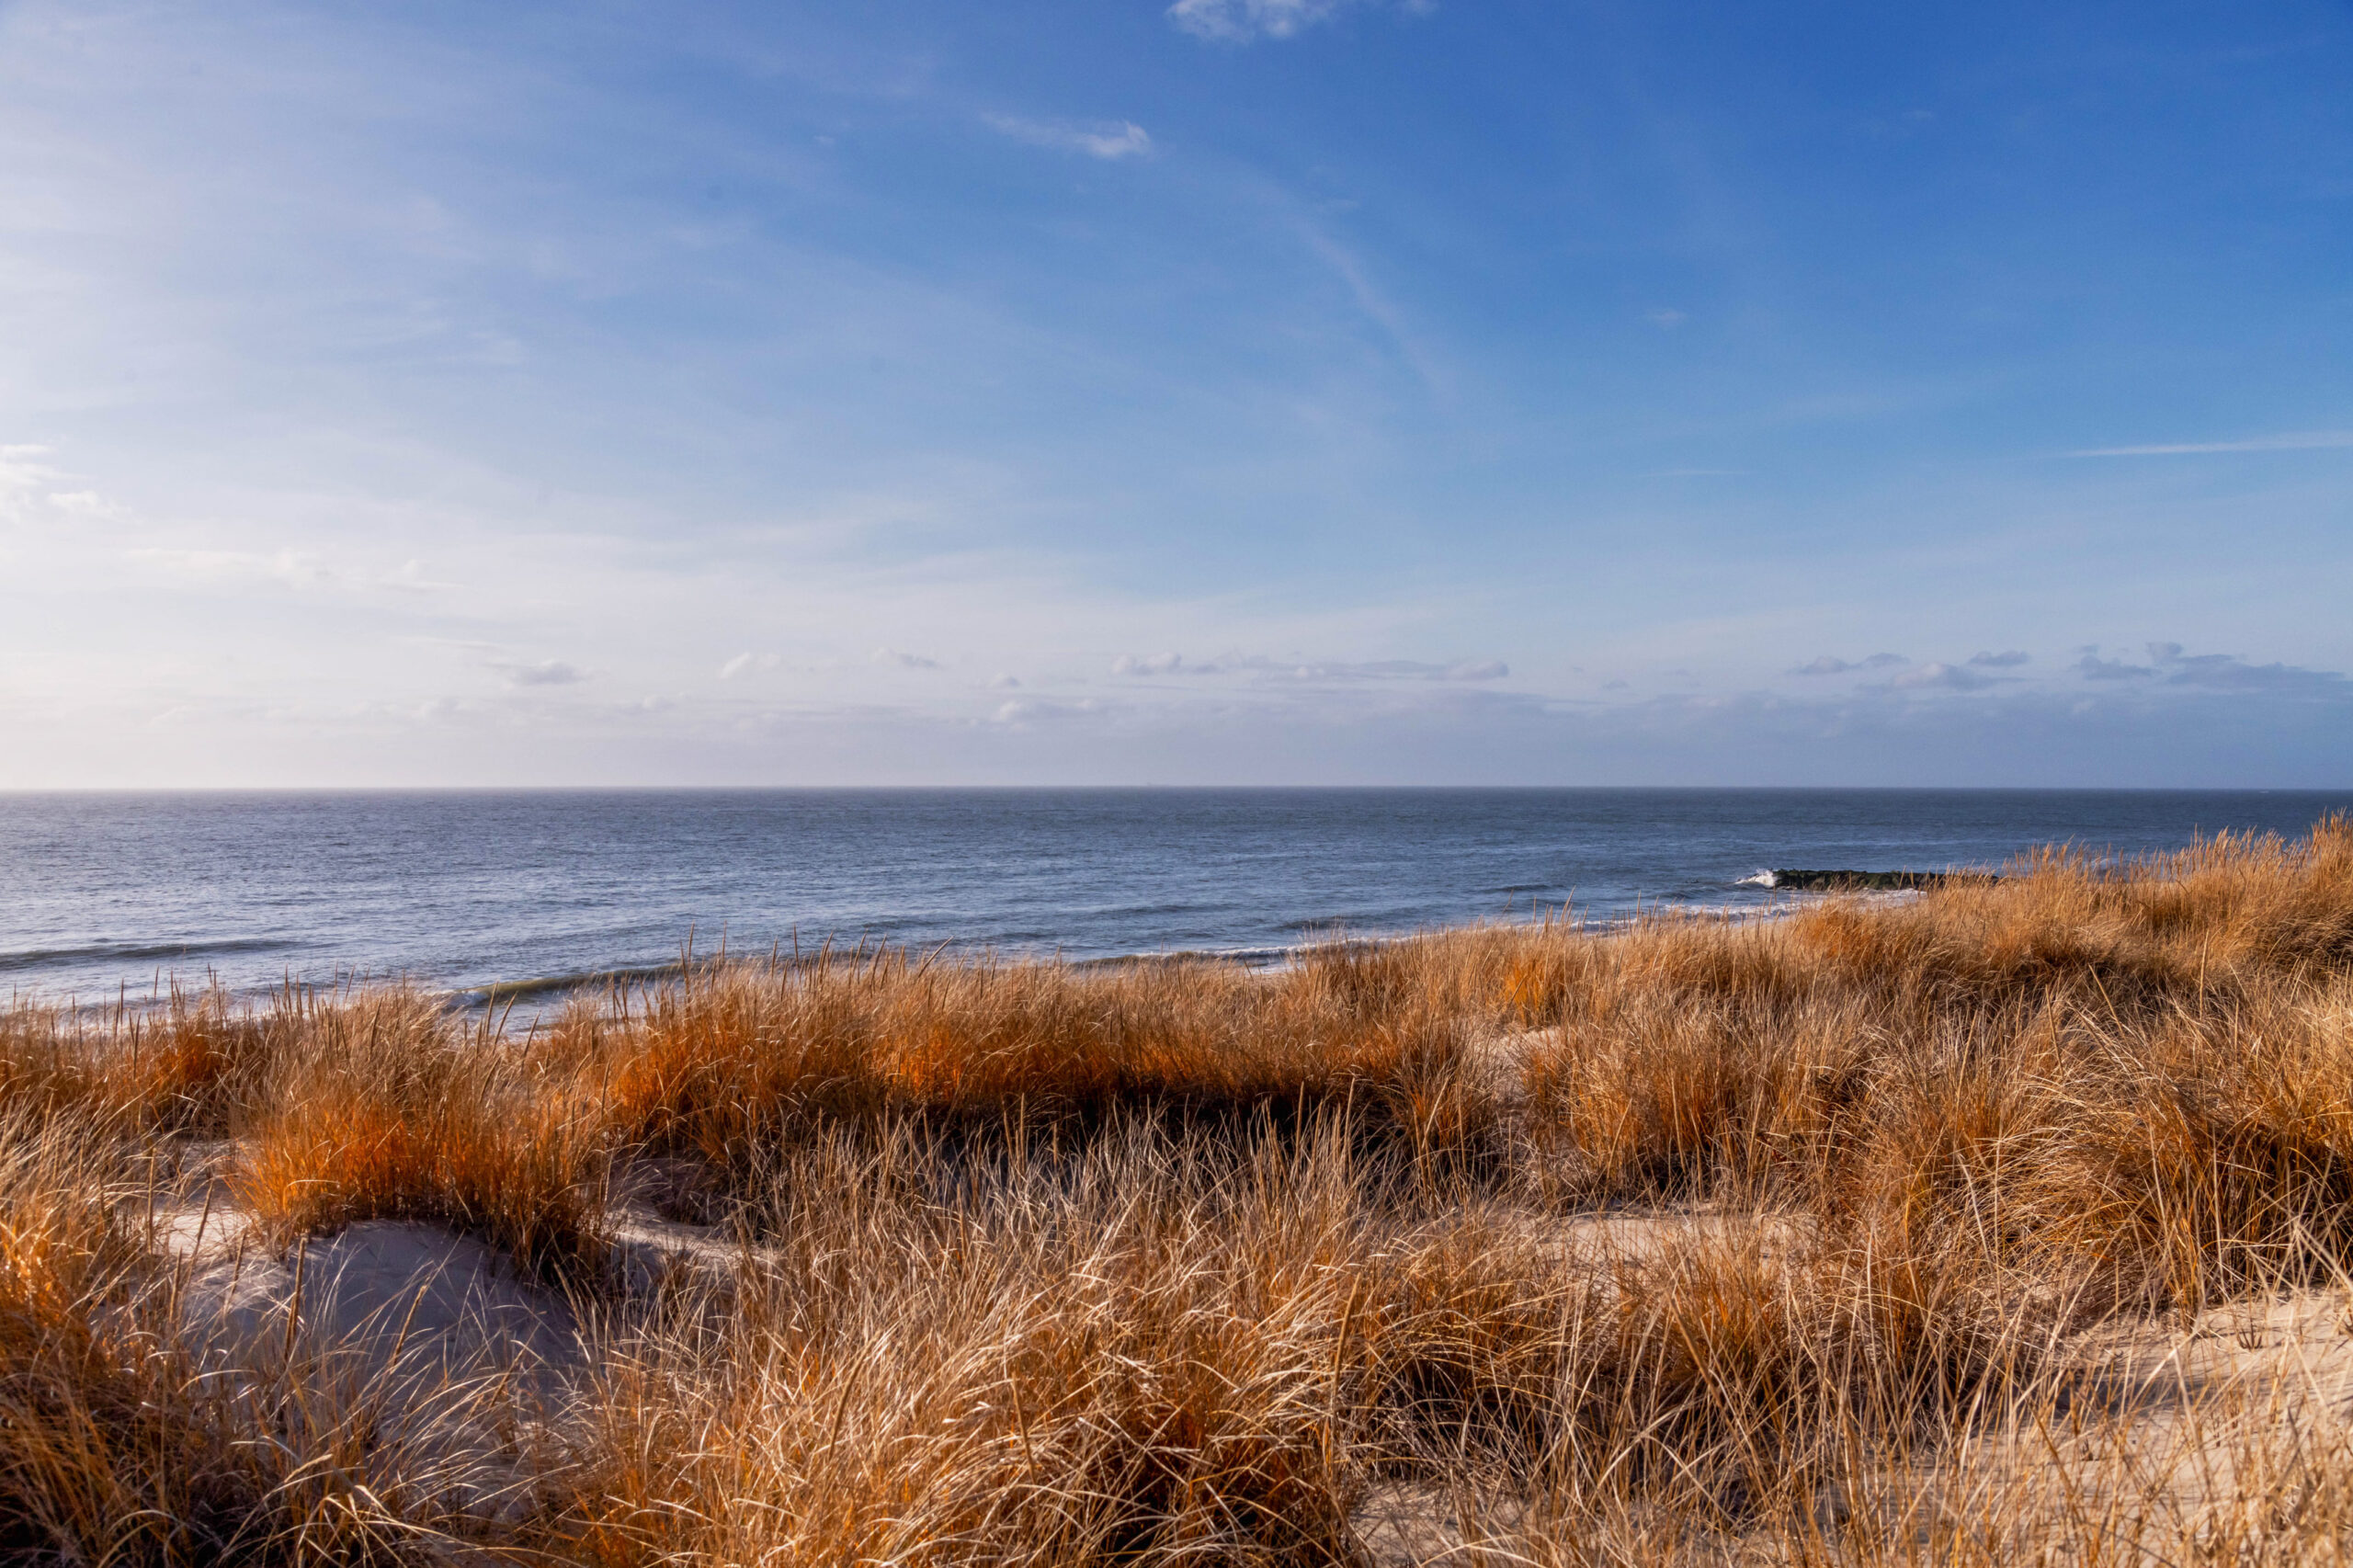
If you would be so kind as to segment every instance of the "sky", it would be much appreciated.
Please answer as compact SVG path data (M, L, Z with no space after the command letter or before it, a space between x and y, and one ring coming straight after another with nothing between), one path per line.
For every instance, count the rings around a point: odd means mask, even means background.
M1346 0L364 5L0 0L0 788L673 784L1305 783L2346 786L2353 764L2353 5L2328 3L1745 4Z

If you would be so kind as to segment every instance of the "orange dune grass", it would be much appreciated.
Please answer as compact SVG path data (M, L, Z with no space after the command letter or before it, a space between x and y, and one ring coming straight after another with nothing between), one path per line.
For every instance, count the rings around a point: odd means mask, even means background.
M312 1013L312 1026L274 1062L271 1082L242 1123L229 1185L235 1200L271 1234L286 1239L375 1219L428 1221L491 1241L531 1269L578 1270L600 1256L597 1229L607 1154L606 1131L501 1040L455 1028L438 1006L414 993L389 993Z
M922 1143L881 1153L837 1139L807 1145L772 1175L789 1191L835 1194L823 1207L779 1201L796 1217L708 1322L654 1335L604 1378L550 1546L561 1555L597 1561L962 1561L1014 1549L1029 1561L1224 1560L1332 1563L1358 1562L1353 1522L1367 1492L1386 1478L1510 1476L1539 1492L1593 1487L1756 1513L1824 1486L1838 1436L1860 1428L1904 1445L2002 1377L2029 1372L2033 1341L1972 1290L1967 1259L1910 1258L1900 1280L1871 1279L1854 1256L1777 1252L1742 1225L1643 1257L1601 1241L1550 1246L1491 1203L1363 1205L1346 1121L1333 1119L1302 1142L1258 1131L1207 1160L1185 1134L1131 1124L1066 1164L1036 1155L998 1167L982 1197L942 1207L894 1190Z
M950 1120L1098 1118L1124 1106L1211 1114L1355 1101L1369 1110L1427 1120L1433 1085L1449 1075L1464 1047L1459 1021L1417 1006L1367 1002L1348 981L1362 960L1349 949L1332 949L1295 973L1269 979L1222 963L1140 964L1091 971L1038 963L941 963L888 951L806 965L713 966L647 992L582 998L531 1040L526 1052L532 1073L568 1084L620 1145L648 1153L694 1153L720 1166L735 1167L767 1141L829 1120L914 1112Z
M879 951L695 967L670 982L584 996L506 1031L400 988L79 1015L20 1005L0 1028L0 1550L55 1561L1067 1563L2337 1562L2353 1523L2353 826L2332 819L2302 842L2230 838L2132 864L2056 851L1911 897L1811 899L1767 920L1657 915L1623 930L1499 926L1313 948L1271 974L1194 960L1096 968ZM580 1354L560 1386L449 1388L446 1417L352 1380L274 1297L243 1338L188 1322L298 1243L366 1221L480 1237L563 1292ZM193 1257L169 1236L197 1204L253 1222L243 1247ZM460 1484L447 1455L465 1446L510 1482Z
M304 1001L289 996L289 1007L260 1017L241 1011L217 988L188 994L174 987L163 1006L133 1008L125 1004L95 1018L28 1001L0 1014L0 1095L12 1104L45 1103L89 1108L159 1131L216 1133L222 1130L231 1107L254 1091L253 1077L272 1056L274 1036L300 1013Z

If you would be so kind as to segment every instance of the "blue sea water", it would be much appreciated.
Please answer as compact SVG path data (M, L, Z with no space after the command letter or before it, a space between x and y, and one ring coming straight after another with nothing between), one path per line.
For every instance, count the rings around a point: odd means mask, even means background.
M398 975L452 989L663 963L692 937L698 951L876 941L1091 958L1194 949L1266 956L1335 929L1371 935L1561 908L1601 921L1662 903L1751 908L1780 896L1741 881L1767 866L1906 870L1992 866L2040 844L2063 842L2121 855L2173 848L2220 829L2301 835L2326 812L2353 809L2353 792L1398 789L1394 790L993 790L0 795L0 988L91 1002L176 978L246 990L282 981Z

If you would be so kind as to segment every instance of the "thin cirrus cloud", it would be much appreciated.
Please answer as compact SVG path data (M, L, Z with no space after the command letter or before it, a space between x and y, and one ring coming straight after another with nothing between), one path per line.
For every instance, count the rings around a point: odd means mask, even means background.
M1510 674L1509 665L1501 660L1461 660L1444 664L1409 660L1304 663L1253 659L1234 662L1236 667L1250 670L1271 681L1316 683L1411 682L1478 683L1504 678Z
M1978 690L2003 677L1984 676L1964 666L1938 663L1931 663L1902 671L1894 676L1890 684L1898 690L1927 689Z
M1858 662L1825 654L1795 668L1789 673L1800 676L1828 676L1869 669L1891 668L1910 663L1904 656L1882 651Z
M780 667L782 660L775 653L756 653L747 650L736 654L723 663L718 672L718 678L722 681L733 680L750 673L772 671Z
M1210 663L1189 663L1174 652L1150 654L1122 654L1112 662L1112 674L1128 676L1246 675L1277 683L1354 683L1389 681L1480 683L1508 677L1511 668L1505 661L1466 659L1445 663L1398 659L1352 662L1283 660L1262 655L1227 655Z
M1165 13L1173 24L1198 38L1217 42L1245 43L1261 38L1286 39L1329 18L1358 0L1176 0ZM1430 8L1429 0L1405 0L1402 9L1423 12Z
M2257 665L2231 654L2188 654L2179 642L2163 642L2146 645L2147 664L2099 657L2097 647L2086 648L2073 668L2084 679L2100 683L2149 682L2166 686L2223 691L2272 693L2289 696L2341 696L2353 688L2344 673L2274 662Z
M160 546L127 546L116 551L116 558L131 566L193 584L270 584L290 588L365 594L382 589L403 594L435 594L453 590L459 585L429 576L421 560L411 559L390 570L349 562L333 563L318 551L290 549L265 551ZM48 497L63 509L108 517L121 515L121 509L95 493L83 492Z
M1181 654L1170 652L1144 655L1122 654L1113 660L1110 673L1121 676L1163 676L1175 674L1187 669ZM1216 666L1197 665L1190 667L1190 674L1216 674Z
M1134 121L1110 121L1084 125L1043 121L1003 114L983 115L983 122L1003 135L1029 145L1081 154L1108 162L1149 154L1154 147L1150 134Z
M588 678L587 673L566 662L550 659L534 663L500 663L492 666L502 674L510 685L520 687L568 686L577 684Z
M2310 431L2222 441L2145 444L2085 449L2068 452L2065 456L2077 459L2098 459L2344 449L2353 449L2353 431Z

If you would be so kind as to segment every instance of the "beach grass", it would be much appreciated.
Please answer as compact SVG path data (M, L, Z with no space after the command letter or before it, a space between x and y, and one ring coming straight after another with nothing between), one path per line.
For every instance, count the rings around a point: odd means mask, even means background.
M707 965L577 996L506 1028L397 986L83 1013L26 1002L0 1017L0 1552L40 1562L804 1563L2330 1562L2353 1546L2353 824L2334 819L2301 841L2230 837L2131 862L2059 851L1910 892L1794 898L1770 919L1661 915L1603 931L1558 921L1316 946L1271 973L1203 960L1086 967L882 950Z

